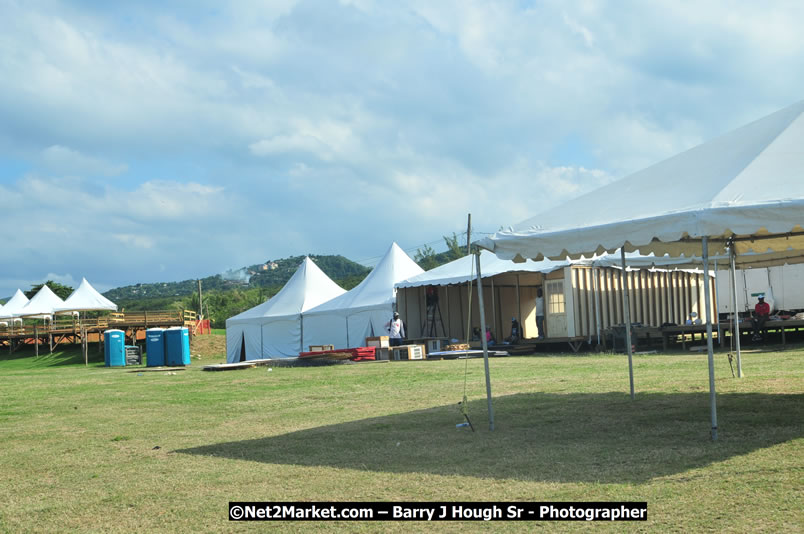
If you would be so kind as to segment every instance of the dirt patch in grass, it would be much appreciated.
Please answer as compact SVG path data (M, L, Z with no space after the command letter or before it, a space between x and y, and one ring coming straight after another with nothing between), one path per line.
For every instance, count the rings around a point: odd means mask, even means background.
M191 340L191 352L193 356L200 355L202 359L225 359L226 349L226 339L225 335L206 334L193 336Z

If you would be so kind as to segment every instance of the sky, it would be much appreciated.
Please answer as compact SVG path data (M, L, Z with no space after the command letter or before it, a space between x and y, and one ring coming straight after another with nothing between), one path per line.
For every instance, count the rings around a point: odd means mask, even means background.
M474 237L493 232L804 99L804 2L664 1L319 0L132 2L0 0L0 298L49 279L75 287L84 276L100 291L135 283L193 279L273 259L309 254L340 254L371 267L395 241L412 256L425 245L444 250L442 236L464 232L471 212Z

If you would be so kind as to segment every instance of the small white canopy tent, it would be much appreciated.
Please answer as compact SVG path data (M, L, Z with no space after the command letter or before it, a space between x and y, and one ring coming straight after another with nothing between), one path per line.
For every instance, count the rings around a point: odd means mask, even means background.
M0 311L0 319L7 319L15 317L18 312L30 301L19 288L16 292L13 296L3 307Z
M102 295L83 277L82 281L69 297L60 305L55 307L55 313L81 311L117 311L117 305Z
M424 272L396 243L392 243L385 255L367 277L356 287L340 296L310 310L303 314L304 346L317 345L333 345L337 348L346 348L364 345L366 337L372 336L387 335L384 325L391 320L394 309L396 293L395 284L401 281Z
M63 305L64 301L54 293L47 285L43 285L37 293L20 309L13 314L18 317L25 317L50 319L54 313L56 308Z
M61 313L72 312L77 313L89 311L117 311L117 305L102 295L83 277L82 282L64 302L62 305L55 308L56 313ZM85 361L85 365L88 365L88 337L85 326L82 324L81 329L82 351Z
M505 259L554 258L612 251L618 248L646 253L694 256L700 253L705 273L709 270L709 254L732 254L733 263L765 259L781 262L800 262L804 252L804 105L803 101L543 213L483 240L482 245ZM717 439L717 427L710 314L707 310L711 421L713 439Z
M226 320L227 352L227 362L232 363L240 361L243 353L247 360L269 357L296 357L302 349L302 336L301 313L345 293L343 289L330 279L310 258L306 257L286 284L274 297L259 305Z

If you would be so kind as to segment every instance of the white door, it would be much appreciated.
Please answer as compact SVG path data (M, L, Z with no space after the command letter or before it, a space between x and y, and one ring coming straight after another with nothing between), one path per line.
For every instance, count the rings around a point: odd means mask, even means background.
M564 280L549 280L545 282L546 295L545 310L546 314L545 327L548 337L552 338L568 336L568 329L566 312L565 307Z

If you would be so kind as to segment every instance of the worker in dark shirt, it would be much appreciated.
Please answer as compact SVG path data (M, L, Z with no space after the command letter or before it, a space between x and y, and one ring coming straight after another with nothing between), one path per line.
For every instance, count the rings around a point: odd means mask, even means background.
M764 325L770 315L770 305L764 301L764 295L760 295L758 298L758 302L755 307L752 319L752 324L754 333L752 339L755 341L761 341L762 339L761 332Z

